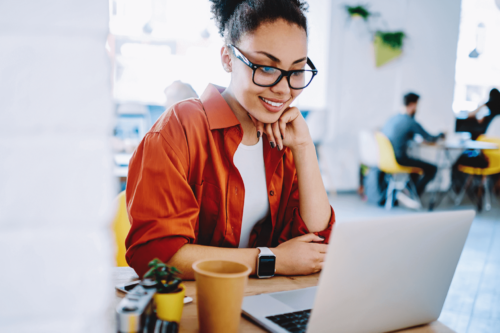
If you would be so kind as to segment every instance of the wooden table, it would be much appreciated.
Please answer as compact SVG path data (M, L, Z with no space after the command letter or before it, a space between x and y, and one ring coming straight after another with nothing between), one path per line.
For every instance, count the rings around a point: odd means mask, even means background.
M305 276L279 276L268 279L262 279L250 278L245 291L245 296L263 293L291 290L314 286L318 283L319 274ZM180 333L185 333L198 332L198 323L196 303L196 289L194 280L184 282L186 289L186 296L192 297L194 301L185 305L182 318L180 325ZM397 332L414 333L455 333L450 328L437 321L430 324L416 327L399 331ZM114 281L115 285L128 282L138 278L135 273L130 267L118 267L113 269ZM242 316L239 332L267 332L246 318ZM124 296L123 292L116 291L116 303L117 305Z

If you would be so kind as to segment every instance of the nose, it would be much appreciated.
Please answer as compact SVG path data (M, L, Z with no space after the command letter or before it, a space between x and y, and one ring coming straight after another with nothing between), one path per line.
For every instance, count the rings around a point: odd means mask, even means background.
M277 94L284 95L290 94L290 88L287 79L287 77L283 76L279 82L275 85L271 87L270 88L272 92Z

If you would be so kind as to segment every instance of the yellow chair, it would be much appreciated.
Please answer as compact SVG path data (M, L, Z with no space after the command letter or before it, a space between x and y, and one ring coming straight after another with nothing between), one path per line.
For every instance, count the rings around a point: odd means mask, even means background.
M421 204L420 199L417 193L414 185L409 176L412 173L422 174L423 170L419 168L402 166L397 162L392 144L388 138L381 132L377 132L376 135L379 151L379 169L389 176L388 184L385 207L387 210L391 209L397 192L403 190L410 183L410 190L412 193L415 200Z
M118 195L117 199L116 199L118 206L117 212L113 224L113 229L115 237L117 250L116 253L116 265L119 267L127 267L128 265L125 258L126 249L125 246L125 240L127 236L130 229L130 224L127 213L125 195L125 190Z
M482 176L482 184L485 196L484 205L484 209L488 211L491 209L491 195L490 193L491 189L489 185L489 176L500 173L500 138L489 137L482 135L477 138L477 141L492 143L498 146L498 149L486 149L482 151L488 160L488 166L485 168L480 168L461 165L458 166L458 170L469 175L469 176L464 186L458 196L455 202L456 206L460 204L462 200L466 190L469 186L474 176ZM481 205L479 204L479 209L481 209Z

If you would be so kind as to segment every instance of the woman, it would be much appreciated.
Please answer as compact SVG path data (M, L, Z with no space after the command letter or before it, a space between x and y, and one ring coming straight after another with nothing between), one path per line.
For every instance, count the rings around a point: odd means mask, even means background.
M471 131L472 139L476 139L481 135L485 133L493 118L500 114L500 91L494 87L489 94L489 100L485 104L481 104L476 110L469 113L468 119L472 119L474 123L478 124L478 126L474 126L474 131ZM489 162L487 158L481 150L468 149L462 153L452 167L452 188L457 193L461 191L465 185L468 175L462 173L458 170L460 165L473 167L476 168L488 168ZM488 107L490 114L480 119L476 119L477 114L484 106Z
M221 94L215 86L209 85L200 99L189 99L176 104L164 113L143 140L131 159L126 193L128 210L132 226L126 241L128 262L142 277L150 260L157 257L180 269L185 279L193 279L192 263L201 259L228 259L246 263L255 275L260 250L255 247L266 247L275 255L276 274L291 275L315 273L321 270L334 217L321 177L314 147L305 122L298 109L289 106L316 74L312 63L307 57L307 26L304 14L306 4L297 0L248 0L244 1L212 1L212 11L226 43L221 50L221 59L224 70L231 73L230 85Z
M475 111L469 113L468 118L469 119L475 118L478 112L484 107L488 107L490 114L489 115L477 120L479 124L483 124L484 130L483 134L486 132L487 128L495 116L500 115L500 91L494 87L489 94L489 98L488 102L479 106Z
M478 137L486 132L489 125L495 116L500 115L500 91L494 87L490 92L488 102L479 106L476 110L469 113L468 119L472 119L480 125L480 131L476 132L471 132L472 139L476 140ZM454 166L454 173L457 174L458 170L458 165L463 165L480 168L484 168L488 167L488 160L480 150L466 150L458 159ZM476 114L484 107L488 107L490 114L480 119L476 119ZM459 176L455 176L454 179L458 177Z

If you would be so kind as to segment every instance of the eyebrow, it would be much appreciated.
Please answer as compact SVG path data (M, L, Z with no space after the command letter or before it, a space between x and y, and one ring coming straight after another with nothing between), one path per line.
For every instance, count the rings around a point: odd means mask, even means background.
M279 59L272 55L266 52L262 51L258 51L255 53L259 53L262 54L266 56L273 61L277 63L281 63L281 61ZM306 60L308 58L306 57L299 59L293 62L292 64L296 64Z

